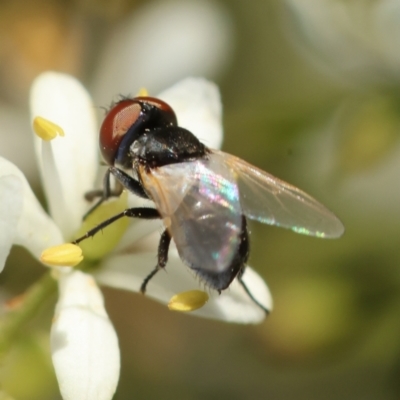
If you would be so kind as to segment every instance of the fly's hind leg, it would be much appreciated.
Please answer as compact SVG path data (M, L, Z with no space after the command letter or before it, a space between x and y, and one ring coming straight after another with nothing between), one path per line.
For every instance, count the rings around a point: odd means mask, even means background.
M253 295L243 280L243 274L245 270L244 267L241 273L239 277L238 275L238 280L241 285L247 294L254 303L258 306L268 315L269 315L270 311L258 301L257 300Z
M241 266L240 265L240 270L237 275L237 279L251 300L258 306L268 315L271 312L261 304L253 295L245 283L243 277L245 270L247 261L249 257L249 236L247 226L247 220L243 215L242 220L242 227L241 240L239 248L237 257L239 258Z
M158 248L158 253L157 257L158 261L156 266L143 281L140 290L142 294L145 294L147 285L151 279L155 276L158 271L166 266L168 258L168 253L171 240L171 236L166 229L162 234L160 240Z

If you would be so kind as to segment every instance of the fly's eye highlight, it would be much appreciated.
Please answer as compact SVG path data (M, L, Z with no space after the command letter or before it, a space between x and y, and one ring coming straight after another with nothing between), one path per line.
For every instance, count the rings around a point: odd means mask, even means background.
M100 147L103 158L110 165L114 165L116 155L122 140L129 129L138 119L141 114L141 104L135 99L130 99L126 100L119 101L114 107L113 106L106 116L100 128Z

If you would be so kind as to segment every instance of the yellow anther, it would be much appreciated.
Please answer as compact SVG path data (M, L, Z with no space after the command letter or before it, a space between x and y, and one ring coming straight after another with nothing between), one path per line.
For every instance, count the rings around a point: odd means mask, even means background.
M46 141L49 141L53 139L58 135L60 136L64 136L64 132L62 128L56 124L44 118L40 117L35 117L33 123L33 129L37 136Z
M137 95L139 97L145 97L149 96L149 94L146 88L140 88Z
M168 308L173 311L188 312L193 311L202 307L206 304L209 298L208 294L202 291L198 290L191 290L174 295L170 300L168 304Z
M71 243L66 243L61 245L51 247L43 251L40 257L40 261L47 265L52 266L75 266L80 263L83 259L82 251L80 247Z

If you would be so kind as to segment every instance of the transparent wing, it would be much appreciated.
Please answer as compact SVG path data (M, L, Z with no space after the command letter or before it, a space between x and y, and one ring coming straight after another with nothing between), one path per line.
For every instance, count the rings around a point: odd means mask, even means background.
M144 186L151 196L174 240L181 258L188 266L196 270L204 269L217 273L225 271L230 265L238 249L242 225L242 214L237 185L232 170L226 165L213 158L209 160L200 160L169 165L152 170L148 173L142 171L141 175Z
M264 223L288 228L298 233L325 238L333 238L341 236L344 231L343 225L333 213L309 195L297 188L269 174L234 156L218 151L213 150L212 157L215 163L228 165L236 176L236 180L239 188L240 200L243 212L247 217Z

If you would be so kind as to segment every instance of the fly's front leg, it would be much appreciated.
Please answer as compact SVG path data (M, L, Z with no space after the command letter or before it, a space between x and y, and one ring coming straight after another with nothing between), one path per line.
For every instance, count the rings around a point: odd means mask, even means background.
M139 181L138 181L117 167L109 167L105 174L103 181L103 189L90 191L85 194L85 198L89 201L91 201L100 196L99 200L88 210L83 217L83 221L96 209L105 201L112 197L119 197L125 187L128 190L132 193L142 198L149 199L148 195L147 195ZM116 178L117 184L114 190L111 190L111 186L110 179L111 174Z
M83 219L84 220L93 212L105 201L112 197L119 197L123 189L122 185L118 183L117 187L113 190L111 190L110 180L110 176L111 172L108 168L104 176L103 183L103 189L97 189L85 193L85 199L89 201L93 201L94 199L99 198L97 202L84 214Z
M168 259L168 253L171 240L171 236L166 229L161 236L158 248L158 256L157 254L158 261L156 266L144 280L140 288L141 293L145 294L147 285L151 279L155 276L158 271L166 266Z
M92 201L100 196L102 201L103 201L113 196L118 196L122 190L122 189L117 188L115 192L111 190L110 181L110 171L108 168L103 179L103 189L95 189L85 193L85 199L88 201Z
M78 244L82 241L90 237L92 237L98 232L111 224L116 221L124 217L136 218L145 219L160 219L160 214L156 209L143 207L136 208L131 208L127 209L120 213L104 221L95 227L90 230L85 234L71 243Z
M116 167L111 166L113 167L109 167L109 171L117 180L121 185L132 193L140 197L145 199L149 199L149 196L148 196L140 182L129 175L122 170Z

